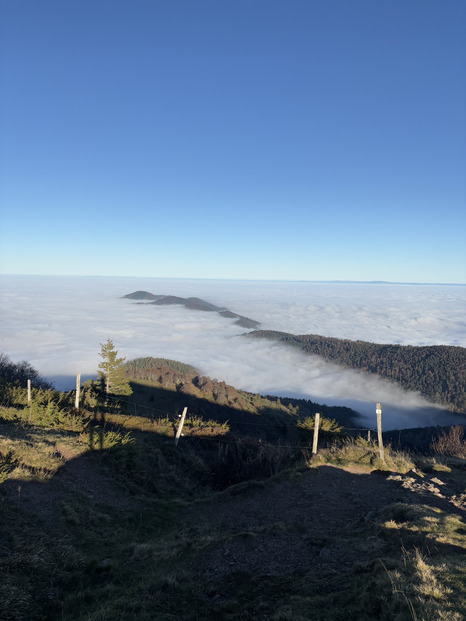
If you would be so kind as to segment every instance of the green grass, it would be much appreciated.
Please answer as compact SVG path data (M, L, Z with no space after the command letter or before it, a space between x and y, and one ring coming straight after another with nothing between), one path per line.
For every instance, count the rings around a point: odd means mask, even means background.
M312 466L326 464L330 464L338 466L343 466L356 465L365 467L369 470L378 470L405 473L414 468L415 465L410 455L404 452L393 450L390 446L384 447L384 457L382 460L377 443L368 441L362 437L357 438L350 438L333 443L327 448L320 449L317 454L312 456L308 463Z

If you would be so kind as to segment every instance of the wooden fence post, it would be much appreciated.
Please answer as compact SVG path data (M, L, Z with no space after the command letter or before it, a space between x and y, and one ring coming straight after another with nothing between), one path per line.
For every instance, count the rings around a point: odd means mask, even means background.
M382 412L381 405L382 404L378 403L376 404L377 424L378 437L379 451L379 455L381 460L384 461L384 451L382 435L382 427L381 418Z
M29 378L27 381L27 398L29 406L29 417L28 422L31 423L32 417L32 405L31 386L31 381Z
M320 420L320 414L316 412L315 417L314 430L313 443L312 454L316 454L317 452L318 440L318 436Z
M185 407L181 416L181 418L177 431L175 439L175 446L178 446L179 438L180 438L185 419L187 411L187 407Z
M369 443L371 440L371 431L372 430L368 429L368 433L367 440Z
M81 379L81 375L79 372L76 377L76 389L75 404L75 408L79 410L80 392Z

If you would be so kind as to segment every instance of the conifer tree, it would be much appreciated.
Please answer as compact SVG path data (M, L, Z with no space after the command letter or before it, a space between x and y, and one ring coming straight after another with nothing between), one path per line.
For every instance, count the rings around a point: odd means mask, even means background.
M111 339L107 339L106 343L101 344L101 350L99 355L102 359L98 366L98 376L104 386L106 394L125 395L131 395L132 391L128 379L125 374L125 366L124 364L125 358L118 358L118 350L116 350Z

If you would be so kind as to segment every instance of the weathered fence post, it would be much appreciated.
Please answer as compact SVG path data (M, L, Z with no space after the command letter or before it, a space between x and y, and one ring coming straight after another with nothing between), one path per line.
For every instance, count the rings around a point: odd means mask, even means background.
M75 408L79 410L80 393L81 379L81 375L79 372L76 377L76 389L75 404Z
M177 446L181 435L187 411L187 407L185 407L181 416L181 418L177 431L175 439L175 446Z
M378 437L379 451L379 455L381 460L384 461L384 451L382 435L382 427L381 418L382 412L381 405L382 404L378 403L376 404L377 424Z
M312 454L316 454L317 452L318 440L318 436L320 420L320 415L321 414L317 413L315 414L314 431L312 453Z
M29 415L28 422L31 423L32 419L32 405L31 386L31 381L29 378L27 381L27 397L29 408Z
M367 441L370 442L371 440L371 431L372 430L368 429Z

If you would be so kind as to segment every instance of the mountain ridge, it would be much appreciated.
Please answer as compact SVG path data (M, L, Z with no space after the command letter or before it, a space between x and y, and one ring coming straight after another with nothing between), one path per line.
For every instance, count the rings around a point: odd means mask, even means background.
M210 312L216 312L226 318L232 318L237 320L233 324L246 328L251 329L257 328L262 324L259 322L231 311L224 307L220 307L197 297L190 297L186 298L178 296L158 294L154 294L143 290L139 290L132 293L122 296L122 299L143 300L151 300L146 302L138 302L140 303L154 305L181 305L188 309Z

